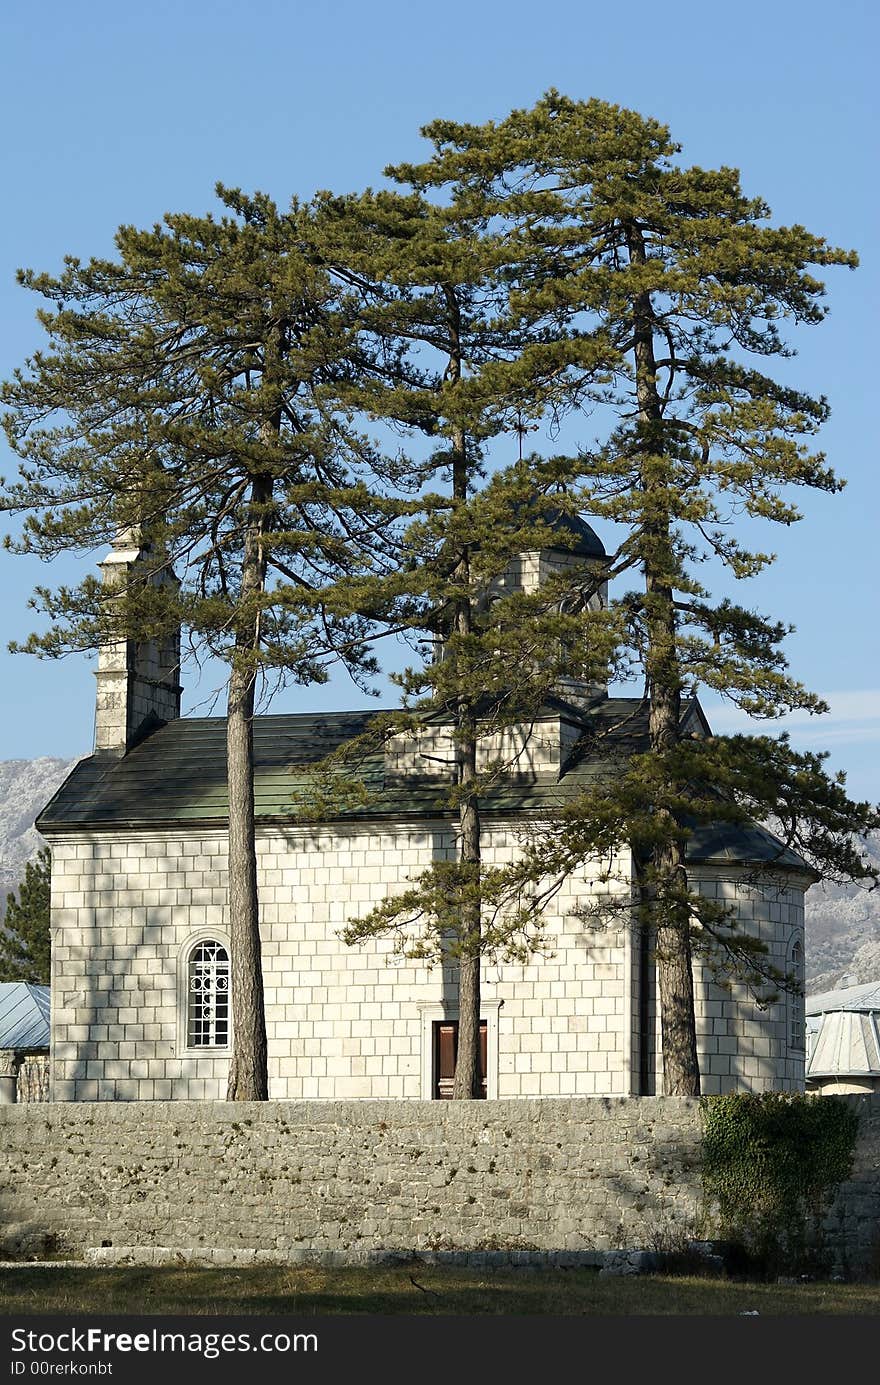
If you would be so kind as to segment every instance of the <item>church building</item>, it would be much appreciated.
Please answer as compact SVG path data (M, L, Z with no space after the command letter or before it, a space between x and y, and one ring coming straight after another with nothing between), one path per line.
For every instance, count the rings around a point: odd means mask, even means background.
M54 1101L216 1099L225 1097L230 1041L225 719L180 717L179 648L170 640L165 648L125 642L102 651L99 659L95 753L80 761L36 822L52 850L51 1096ZM365 728L371 712L258 716L254 728L259 893L271 1099L441 1099L449 1094L458 1018L448 970L399 957L387 940L348 947L339 935L349 919L364 914L434 861L455 857L455 820L445 792L451 777L449 728L429 719L421 732L396 736L368 762L368 802L320 824L298 822L293 798L304 769ZM627 912L610 908L601 927L578 911L592 899L633 890L633 865L624 850L607 881L598 865L570 876L547 908L547 951L523 964L484 963L482 975L483 1068L486 1098L617 1097L662 1093L655 967L648 942ZM482 803L483 859L488 866L512 859L525 826L538 824L612 762L646 746L647 710L637 699L610 698L604 688L569 680L548 700L534 725L481 752L490 759L514 746L510 771ZM815 877L805 863L761 827L696 830L689 843L689 871L698 888L733 905L743 927L766 940L772 962L803 980L803 895ZM789 995L761 1009L744 988L723 989L695 962L696 1014L703 1092L804 1090L803 1002ZM558 547L522 555L509 578L528 589L561 564L600 562L605 552L590 526L576 520ZM102 565L108 583L140 561L134 542L123 537ZM695 699L682 712L686 733L709 734L705 715Z

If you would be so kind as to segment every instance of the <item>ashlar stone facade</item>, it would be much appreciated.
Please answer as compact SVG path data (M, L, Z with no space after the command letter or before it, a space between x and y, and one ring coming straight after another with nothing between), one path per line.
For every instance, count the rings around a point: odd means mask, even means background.
M153 654L154 678L137 650L113 659L114 697L99 700L97 754L79 765L37 822L52 848L52 1097L55 1101L210 1100L225 1096L231 1030L224 1006L224 955L228 958L224 730L221 719L181 719L169 656ZM259 888L271 1097L286 1100L429 1099L437 1095L438 1025L456 1021L453 976L443 967L402 959L386 941L347 947L341 930L435 861L454 857L453 814L438 807L438 782L451 747L446 728L427 725L423 737L397 738L374 766L374 802L361 813L316 827L297 824L290 804L292 767L318 758L364 722L355 715L259 717L255 725ZM547 950L523 965L486 963L482 980L482 1015L486 1028L486 1095L490 1099L653 1095L662 1091L654 960L629 911L609 907L632 897L632 867L625 852L611 870L570 876L546 915ZM804 1052L787 998L762 1008L740 986L725 990L696 962L697 1019L703 1091L804 1089ZM519 743L483 747L488 758L514 747L513 798L485 805L483 859L490 866L512 858L525 822L538 823L581 772L578 747L592 722L622 711L602 690L566 688ZM695 848L690 872L707 894L730 902L744 926L764 938L777 965L798 972L803 960L803 898L810 872L769 837L759 860L727 836ZM600 896L606 905L601 926L585 922L578 910ZM535 555L524 555L523 570L541 572ZM697 730L706 723L695 703L689 714ZM119 562L137 561L120 546Z

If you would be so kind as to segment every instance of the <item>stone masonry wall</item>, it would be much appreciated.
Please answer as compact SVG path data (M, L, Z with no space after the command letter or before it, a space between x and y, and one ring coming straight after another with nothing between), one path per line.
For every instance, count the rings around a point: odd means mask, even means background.
M450 978L440 968L396 957L389 942L348 948L338 935L349 917L365 913L429 863L455 852L449 824L363 829L262 829L258 841L261 924L271 1097L280 1099L423 1098L431 1095L431 1025L454 1016ZM185 1018L185 959L198 938L228 939L225 833L90 834L87 839L53 838L52 933L52 1025L53 1101L223 1099L229 1052L187 1048ZM629 949L617 928L590 933L570 916L575 904L596 886L573 875L558 895L547 921L549 953L525 965L484 966L482 996L488 1024L489 1096L629 1095L634 1081L627 1009ZM487 831L483 857L489 866L510 859L513 837L504 829Z
M735 1091L804 1091L805 1053L803 1037L799 1048L790 1047L790 1028L804 1035L803 1018L797 1026L791 1026L792 995L782 993L777 1001L760 1009L744 984L733 982L721 987L704 959L698 954L695 959L695 1016L701 1071L701 1089L704 1095ZM803 986L804 883L794 883L791 876L759 882L748 869L703 869L690 871L691 882L701 893L734 909L741 930L761 939L767 947L766 961L784 975L798 970L797 980ZM662 1091L662 1055L657 1056L656 1079ZM792 945L801 942L800 966L793 962Z
M609 1249L671 1249L701 1231L700 1114L697 1101L669 1098L595 1099L477 1102L252 1103L186 1102L59 1104L0 1107L0 1235L7 1252L39 1252L49 1242L78 1255L98 1247L183 1248L218 1258L242 1251L293 1261L329 1257L350 1263L393 1252L488 1254L519 1260L543 1256L566 1263ZM849 1098L860 1112L860 1131L853 1177L841 1189L825 1224L839 1267L852 1273L878 1271L880 1247L880 1098Z
M477 769L483 771L492 763L501 761L511 775L525 776L550 771L558 776L583 730L573 717L544 716L531 724L506 728L479 739L477 747ZM385 784L410 782L414 774L425 780L447 783L455 760L455 743L451 726L428 724L389 739L384 752Z
M425 1098L432 1094L432 1025L453 1017L454 988L440 967L396 958L388 941L348 948L339 935L349 917L365 913L429 863L454 854L448 823L327 829L261 828L258 851L270 1090L273 1100ZM223 1099L229 1051L188 1047L186 1027L186 964L195 942L210 937L228 945L225 833L181 832L96 833L52 839L52 1052L54 1101ZM579 903L627 889L625 860L615 881L569 877L546 917L547 952L522 965L484 964L481 995L488 1028L488 1091L489 1097L628 1096L639 1092L637 949L623 916L597 929L574 917ZM701 976L696 999L703 1091L803 1089L803 1055L787 1051L784 1005L760 1012L743 990L730 993ZM748 881L706 881L736 904L746 926L763 928L779 958L802 927L801 891L759 893ZM486 832L483 859L488 866L511 859L516 837L499 823Z
M202 1102L58 1104L0 1109L0 1218L14 1236L49 1234L74 1251L110 1244L359 1253L378 1250L510 1250L578 1251L647 1243L668 1233L672 1225L690 1228L698 1203L697 1145L700 1122L696 1102L595 1100L474 1103L431 1102L249 1103Z

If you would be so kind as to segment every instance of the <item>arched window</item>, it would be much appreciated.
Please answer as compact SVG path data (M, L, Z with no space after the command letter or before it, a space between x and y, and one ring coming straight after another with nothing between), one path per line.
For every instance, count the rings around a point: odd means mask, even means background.
M229 1042L229 955L223 944L210 938L197 943L189 955L187 966L187 1044L191 1047L226 1047Z
M797 939L790 948L788 963L788 973L791 980L801 988L799 993L787 992L788 1028L788 1045L791 1050L804 1052L806 1044L806 1030L805 999L803 994L804 972L804 950L801 942Z

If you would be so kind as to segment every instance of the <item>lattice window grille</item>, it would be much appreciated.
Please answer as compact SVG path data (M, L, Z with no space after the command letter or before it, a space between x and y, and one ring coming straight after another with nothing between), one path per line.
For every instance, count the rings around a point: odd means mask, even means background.
M229 1041L229 958L226 949L218 942L207 941L197 944L190 956L188 974L188 1044L192 1047L226 1047Z

